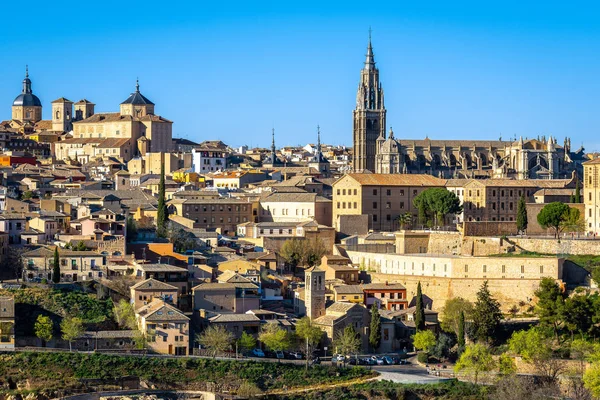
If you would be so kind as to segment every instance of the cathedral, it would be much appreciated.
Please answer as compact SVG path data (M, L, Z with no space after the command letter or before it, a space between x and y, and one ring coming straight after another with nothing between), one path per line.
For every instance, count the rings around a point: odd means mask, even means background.
M396 139L391 128L386 137L386 112L382 85L379 80L379 70L375 64L370 34L366 59L360 74L360 80L357 92L356 107L353 113L353 170L357 172L392 173L425 173L444 178L470 178L483 177L529 179L569 178L574 170L581 176L581 163L584 158L584 148L572 152L570 139L566 138L561 147L553 136L533 139L497 140L432 140L427 137L423 140Z

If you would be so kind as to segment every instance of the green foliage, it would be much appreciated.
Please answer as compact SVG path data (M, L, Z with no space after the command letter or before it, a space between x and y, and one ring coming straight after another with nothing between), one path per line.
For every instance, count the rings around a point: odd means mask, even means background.
M576 186L574 198L574 203L582 203L581 190L580 180L578 178L576 181Z
M465 316L464 311L461 311L459 315L459 321L457 337L457 341L459 349L459 352L462 352L466 344L465 335Z
M381 343L381 318L379 313L378 304L376 303L371 306L371 319L370 324L369 343L371 348L375 350L378 349Z
M415 326L417 332L425 329L425 320L424 305L423 301L421 284L419 280L417 288L416 302L415 319Z
M414 347L427 353L431 351L436 344L436 339L435 335L432 331L428 330L423 330L421 331L417 331L412 337Z
M360 335L355 331L351 325L349 325L344 328L344 330L338 333L334 340L334 345L336 348L338 353L346 355L350 355L355 354L359 351L361 346L361 342Z
M564 295L557 282L553 278L546 277L541 280L539 288L535 291L535 295L538 299L535 311L539 318L541 326L550 326L554 331L556 338L558 339L559 328L561 323L564 304Z
M417 354L417 361L423 364L427 364L429 361L429 354L426 352L421 352Z
M38 315L34 328L36 336L42 340L42 341L47 342L51 340L53 336L53 323L51 319L47 316L42 315Z
M230 349L234 338L232 334L224 326L218 325L210 325L201 333L196 335L196 341L208 349L213 358L219 353Z
M597 306L600 302L597 294L589 295L586 293L577 293L565 299L561 314L562 320L565 328L570 332L572 337L573 337L576 331L582 335L592 333L592 329L597 321L596 317L598 310Z
M550 228L554 230L555 237L557 237L564 228L564 222L568 217L570 213L570 208L567 204L559 202L553 202L546 205L542 208L538 214L537 219L538 223L544 228Z
M126 230L127 242L130 242L134 240L137 236L137 224L132 215L127 216L126 226Z
M82 336L85 331L82 320L77 317L67 317L61 322L61 326L62 338L67 341L69 341L70 350L72 341Z
M411 226L413 217L412 213L408 212L401 214L397 217L397 219L401 230Z
M167 234L168 212L166 203L165 186L165 174L164 163L161 163L161 174L160 178L159 187L157 211L157 235L164 238Z
M54 255L53 266L52 280L55 284L60 282L60 263L59 256L58 247L55 247Z
M450 358L453 354L452 349L457 343L453 335L448 334L441 332L438 336L435 345L431 351L431 355L435 357L439 360L446 359Z
M499 328L503 316L500 310L500 304L491 294L488 287L488 282L485 281L477 294L477 300L474 306L472 317L473 321L473 330L475 338L480 341L487 342L493 342L496 338L495 336L496 332Z
M136 329L137 323L134 308L132 304L124 299L121 299L114 307L114 316L116 321L121 327L129 329Z
M503 352L498 359L498 371L500 375L512 375L516 373L516 365L513 358L508 355L509 354L504 353Z
M564 217L564 219L561 223L561 230L566 232L570 232L579 233L584 232L586 227L584 218L579 209L571 207L569 207L569 211L567 213Z
M442 315L441 326L444 331L459 334L460 324L460 314L463 313L463 317L470 318L473 310L473 304L469 301L460 297L455 297L447 300L442 310Z
M32 191L26 191L21 194L21 200L26 200L30 199L34 197L34 195Z
M194 234L185 230L180 228L181 229L174 229L169 231L169 240L173 243L173 247L176 252L184 253L188 250L193 250L197 248L197 243Z
M539 328L533 328L526 331L522 331L514 332L508 343L510 351L515 354L520 355L524 361L530 364L534 367L538 374L545 376L552 380L555 380L564 367L561 360L557 359L553 353L551 340L545 336Z
M320 263L320 259L328 252L321 240L311 240L291 239L285 241L280 251L280 254L289 265L293 267L305 265L311 267Z
M465 350L460 357L454 368L455 372L462 372L474 377L475 384L477 384L479 375L482 373L491 371L495 368L496 364L490 352L490 350L486 345L479 343L466 346Z
M460 205L460 201L456 195L445 188L428 188L416 196L413 200L414 207L418 209L419 215L419 222L425 224L433 218L434 225L439 226L444 224L444 216L450 214L459 214L462 210L462 206Z
M238 340L238 345L239 349L243 352L248 351L256 347L256 339L251 335L244 331Z
M293 340L292 336L289 332L284 329L280 328L275 324L266 324L262 329L259 335L259 340L268 348L273 351L282 351L290 349L292 346Z
M584 385L586 389L588 389L594 398L600 398L600 363L596 362L591 365L585 372L583 376Z
M519 232L523 232L527 230L528 222L528 218L525 198L523 194L519 200L517 207L517 215L516 220L517 228Z

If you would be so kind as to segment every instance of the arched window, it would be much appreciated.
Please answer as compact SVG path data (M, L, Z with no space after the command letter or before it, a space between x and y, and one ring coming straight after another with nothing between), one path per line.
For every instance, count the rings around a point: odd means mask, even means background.
M55 119L60 119L60 112L58 109L55 114Z

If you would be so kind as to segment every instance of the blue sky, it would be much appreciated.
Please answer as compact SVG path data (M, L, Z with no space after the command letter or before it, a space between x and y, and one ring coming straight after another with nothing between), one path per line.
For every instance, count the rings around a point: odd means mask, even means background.
M193 140L220 139L231 145L269 145L271 128L275 126L277 146L315 142L316 126L320 125L324 143L352 145L352 113L359 76L367 44L369 25L373 30L373 45L385 92L388 123L399 138L484 139L554 135L560 144L568 134L575 149L583 143L588 151L599 150L600 36L600 7L591 2L458 2L364 2L281 2L184 2L146 2L143 8L135 3L108 1L60 4L36 0L27 10L17 2L2 4L3 14L14 16L3 20L0 49L4 56L0 68L0 118L9 119L11 102L20 91L25 64L29 64L34 91L44 103L44 118L49 118L50 101L63 96L75 101L84 97L96 103L97 112L117 111L119 103L134 89L136 76L140 78L141 92L156 103L156 113L174 121L173 135Z

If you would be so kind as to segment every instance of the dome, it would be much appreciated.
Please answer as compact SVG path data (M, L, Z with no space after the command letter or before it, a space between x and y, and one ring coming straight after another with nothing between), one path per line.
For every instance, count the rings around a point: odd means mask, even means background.
M37 106L41 107L42 106L41 102L37 96L33 94L29 93L23 93L19 95L18 95L13 102L13 106Z
M399 154L400 152L400 144L392 137L390 137L382 144L381 151L384 154Z
M140 93L139 88L139 82L136 82L136 91L133 93L123 102L121 104L143 105L154 105L154 103Z

